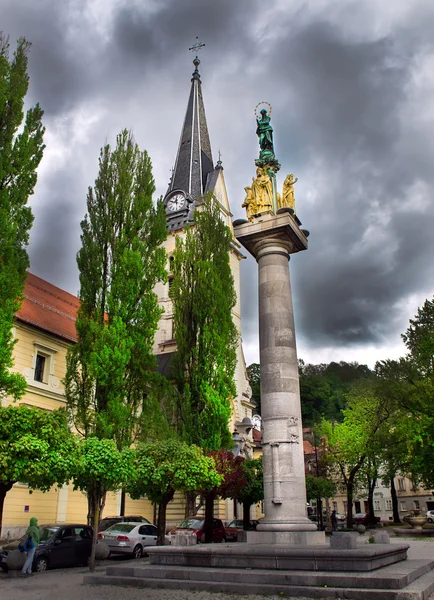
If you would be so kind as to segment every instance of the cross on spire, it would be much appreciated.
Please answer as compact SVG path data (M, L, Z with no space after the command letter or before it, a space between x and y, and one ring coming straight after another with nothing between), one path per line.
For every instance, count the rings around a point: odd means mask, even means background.
M199 41L198 37L196 37L196 41L194 45L188 49L191 51L193 51L197 53L199 50L205 46L205 44L200 42Z

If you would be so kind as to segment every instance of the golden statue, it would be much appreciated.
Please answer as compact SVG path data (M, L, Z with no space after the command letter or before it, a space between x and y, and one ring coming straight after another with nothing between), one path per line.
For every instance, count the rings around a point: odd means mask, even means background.
M283 186L283 193L282 198L278 199L278 208L287 207L292 208L295 212L294 184L298 181L298 177L294 179L294 174L289 174L285 179Z
M273 198L272 181L265 168L258 167L256 173L256 178L253 178L251 187L245 187L246 197L242 206L246 208L247 217L249 221L252 221L254 216L273 210Z

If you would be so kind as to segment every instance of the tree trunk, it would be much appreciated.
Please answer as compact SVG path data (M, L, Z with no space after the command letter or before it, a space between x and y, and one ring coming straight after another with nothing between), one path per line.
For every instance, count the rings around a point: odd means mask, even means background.
M95 569L95 559L96 547L98 536L98 529L100 518L100 510L102 502L102 495L99 490L89 490L88 493L88 523L91 518L91 524L93 528L93 532L92 545L91 553L89 561L89 568L92 573Z
M397 524L401 523L398 507L398 499L394 482L394 478L395 474L391 474L393 475L390 478L390 487L392 503L393 515L393 521L396 525Z
M323 519L322 500L321 498L317 498L316 500L316 504L317 520L318 528L321 532L324 528Z
M124 490L121 490L121 494L120 511L120 516L125 516L125 506L126 494Z
M213 515L215 496L216 495L212 492L206 494L205 499L205 527L204 525L205 541L207 543L212 543L213 519Z
M6 499L6 494L10 491L13 485L13 482L9 482L5 484L0 484L0 536L1 538L2 522L3 512L5 497Z
M174 490L170 488L167 493L163 496L162 501L158 506L157 529L157 545L161 546L165 544L166 524L166 520L167 506L169 502L173 499L174 495Z
M374 504L374 492L377 479L376 480L376 477L371 480L368 477L368 508L369 520L372 525L376 524Z
M354 485L353 480L348 480L346 484L347 492L347 528L350 529L352 528L353 522L352 516L353 500Z
M247 501L243 503L243 530L249 530L251 529L250 522L250 514L251 502Z
M194 492L186 492L185 495L186 504L185 505L185 516L186 518L197 515L196 514L196 498L197 494Z

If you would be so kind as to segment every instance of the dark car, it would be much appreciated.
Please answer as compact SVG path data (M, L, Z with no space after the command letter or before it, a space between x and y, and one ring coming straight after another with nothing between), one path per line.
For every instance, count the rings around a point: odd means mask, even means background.
M239 519L234 519L226 528L226 537L227 541L237 541L238 533L242 532L244 528L243 525L243 520ZM258 520L250 520L250 530L255 530L259 522Z
M356 513L353 517L353 523L358 524L369 525L378 523L381 519L377 517L372 518L368 513Z
M171 532L171 534L176 534L176 532L184 532L191 531L196 535L197 543L203 542L205 538L204 528L205 520L203 517L193 516L186 519L179 525L174 528ZM213 518L212 541L214 542L226 542L226 530L221 520Z
M107 517L101 520L98 528L98 532L101 532L116 524L125 522L132 523L139 523L150 524L150 521L145 518L141 516L117 516L113 517Z
M40 528L40 543L36 549L32 567L33 571L41 572L50 568L76 566L79 565L87 565L91 552L93 532L92 528L86 525L78 524L67 524L65 525L51 525Z

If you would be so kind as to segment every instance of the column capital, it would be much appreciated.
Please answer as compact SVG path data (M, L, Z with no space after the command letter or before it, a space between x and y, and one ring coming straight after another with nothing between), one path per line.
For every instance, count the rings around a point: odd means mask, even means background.
M293 215L287 212L286 213L275 215L268 214L264 215L252 222L239 224L234 227L235 236L238 240L254 257L257 260L267 254L283 254L289 257L289 255L307 249L308 244L306 236L302 231L299 226Z

